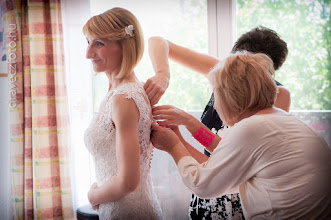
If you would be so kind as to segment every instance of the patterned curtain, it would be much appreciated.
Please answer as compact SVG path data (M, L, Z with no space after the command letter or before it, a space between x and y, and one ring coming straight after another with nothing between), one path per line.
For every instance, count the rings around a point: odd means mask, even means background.
M14 219L71 219L75 217L72 206L72 199L69 162L69 124L67 92L65 82L64 59L60 0L5 0L3 4L5 23L5 30L8 67L10 118L10 145L11 157L12 213Z

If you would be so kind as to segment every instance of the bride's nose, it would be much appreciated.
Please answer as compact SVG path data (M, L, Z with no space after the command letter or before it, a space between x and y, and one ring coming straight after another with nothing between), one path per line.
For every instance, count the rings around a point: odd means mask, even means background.
M93 48L91 48L90 44L87 48L86 53L86 59L91 59L95 57L95 51L94 53Z

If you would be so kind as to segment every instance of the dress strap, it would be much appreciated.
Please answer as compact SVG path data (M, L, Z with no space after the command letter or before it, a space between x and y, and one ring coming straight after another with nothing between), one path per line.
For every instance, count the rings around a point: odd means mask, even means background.
M129 99L133 99L140 113L140 119L144 118L145 119L150 118L151 116L151 112L147 110L152 108L147 108L145 107L150 106L150 103L146 93L141 82L134 82L132 83L126 83L119 86L112 91L112 93L111 97L122 94L127 95L126 98Z

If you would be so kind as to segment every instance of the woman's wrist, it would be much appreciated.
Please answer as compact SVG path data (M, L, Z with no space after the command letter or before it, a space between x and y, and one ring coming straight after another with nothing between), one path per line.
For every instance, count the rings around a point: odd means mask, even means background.
M175 151L179 144L180 146L181 142L179 140L177 143L173 144L171 148L169 149L168 153L171 154Z
M187 149L185 148L181 142L179 142L175 144L168 153L172 156L176 164L178 164L179 160L185 156L191 156Z
M168 88L170 80L170 74L169 70L159 70L156 72L156 76L160 77L162 78L165 83L166 81L167 88Z
M156 75L161 76L168 80L170 79L170 73L168 69L163 68L161 69L161 68L156 71Z
M195 123L195 119L196 120L194 116L186 112L185 113L183 116L183 124L186 128L186 129L190 130Z
M203 124L196 118L192 115L188 114L190 116L186 118L185 119L185 126L188 131L192 134L192 136L197 133L200 128L201 128Z

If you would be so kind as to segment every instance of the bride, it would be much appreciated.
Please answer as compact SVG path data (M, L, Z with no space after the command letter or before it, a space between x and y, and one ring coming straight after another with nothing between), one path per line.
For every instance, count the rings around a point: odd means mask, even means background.
M93 208L98 211L100 219L163 219L162 212L152 185L150 170L153 148L150 142L151 122L152 124L151 106L142 83L135 76L134 67L138 64L142 57L144 49L144 43L141 28L135 16L127 10L122 8L113 8L88 20L83 28L88 44L86 58L92 60L94 72L105 72L109 80L109 90L100 106L98 114L87 129L84 136L86 146L93 157L95 165L97 182L92 185L87 197Z

